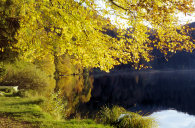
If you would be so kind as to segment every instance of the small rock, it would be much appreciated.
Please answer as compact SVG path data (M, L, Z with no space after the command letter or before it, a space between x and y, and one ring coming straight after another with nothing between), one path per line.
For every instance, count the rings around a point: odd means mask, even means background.
M13 87L13 90L16 92L18 92L18 86Z
M0 96L4 96L5 95L1 92L0 91Z

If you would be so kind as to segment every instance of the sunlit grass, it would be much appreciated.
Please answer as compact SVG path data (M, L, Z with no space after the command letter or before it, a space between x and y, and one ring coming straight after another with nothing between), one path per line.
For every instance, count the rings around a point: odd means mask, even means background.
M24 123L30 123L29 127L33 127L50 128L95 128L101 128L105 127L106 128L110 128L110 126L108 126L100 124L95 123L94 121L89 119L81 120L75 120L77 119L71 120L55 120L55 117L53 117L47 113L43 111L41 107L39 105L43 102L45 102L42 99L38 98L30 98L12 97L0 97L0 117L5 118L11 123L16 121L21 123L20 124Z

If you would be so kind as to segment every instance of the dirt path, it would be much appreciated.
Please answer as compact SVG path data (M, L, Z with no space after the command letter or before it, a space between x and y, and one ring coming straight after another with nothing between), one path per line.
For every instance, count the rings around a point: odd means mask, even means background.
M29 123L27 122L21 122L11 119L7 117L0 117L0 128L36 128L34 127Z

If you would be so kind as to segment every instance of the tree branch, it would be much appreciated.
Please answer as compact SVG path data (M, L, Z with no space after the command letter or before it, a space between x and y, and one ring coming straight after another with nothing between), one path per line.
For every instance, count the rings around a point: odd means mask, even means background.
M117 4L112 0L109 0L112 4L126 11L130 10L128 9L127 9Z
M127 8L121 6L116 3L112 0L108 0L114 5L117 6L117 7L126 11L129 11L134 18L135 20L136 18L136 17L134 13L134 12Z

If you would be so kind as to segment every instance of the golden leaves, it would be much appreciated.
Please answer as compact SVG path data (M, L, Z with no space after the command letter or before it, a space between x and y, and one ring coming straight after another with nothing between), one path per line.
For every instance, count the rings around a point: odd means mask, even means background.
M160 49L165 55L169 52L175 52L179 50L183 50L190 51L194 48L194 44L182 29L176 26L177 19L173 14L178 11L188 13L192 12L193 5L192 2L185 0L147 0L143 1L137 0L112 0L118 6L108 3L107 6L114 8L119 16L129 20L128 24L133 27L127 31L122 29L114 30L112 25L109 20L99 16L95 8L94 0L84 0L80 2L85 2L89 7L84 7L73 0L37 0L25 1L14 0L14 5L10 12L11 12L10 17L19 17L20 28L15 36L18 42L15 46L20 50L21 57L30 61L47 57L54 61L53 55L55 54L59 56L65 54L70 56L72 63L81 65L84 67L98 67L102 70L108 71L115 65L122 63L126 63L131 62L137 69L145 67L139 61L144 61L148 62L152 59L151 52L154 48ZM115 31L118 34L116 38L105 34L105 28ZM147 21L151 24L153 31L147 27L144 21ZM148 37L154 34L156 35L156 39L151 41ZM108 9L102 12L109 14ZM125 11L128 16L127 17L123 17ZM13 12L18 12L17 14Z

